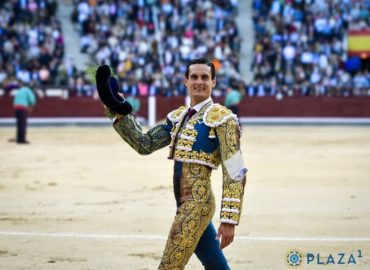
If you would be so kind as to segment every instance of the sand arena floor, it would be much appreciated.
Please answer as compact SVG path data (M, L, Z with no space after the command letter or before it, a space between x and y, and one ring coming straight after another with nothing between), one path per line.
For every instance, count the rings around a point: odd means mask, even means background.
M166 159L168 149L163 149L149 156L140 156L129 148L110 127L65 127L61 128L30 128L28 136L33 144L24 146L6 142L15 132L10 128L0 128L0 270L82 269L99 270L115 269L157 269L175 210L175 205L172 190L172 162ZM370 127L281 127L248 126L243 129L242 148L250 168L241 223L237 228L237 236L233 244L224 250L232 269L275 270L291 269L286 262L287 253L294 249L302 254L302 265L299 269L344 269L363 270L370 269ZM221 185L221 171L214 171L212 180L218 206L214 219L216 226L219 212ZM186 269L197 270L203 268L194 255ZM307 264L307 252L314 254L315 260ZM319 264L331 258L336 262L327 266ZM347 264L339 264L339 253L345 254L341 261ZM348 264L351 254L356 262Z

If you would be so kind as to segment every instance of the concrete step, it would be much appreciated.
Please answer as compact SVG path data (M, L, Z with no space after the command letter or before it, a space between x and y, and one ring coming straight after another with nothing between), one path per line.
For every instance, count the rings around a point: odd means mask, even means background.
M61 22L65 43L65 58L70 61L80 70L85 70L90 63L88 55L80 52L80 36L76 28L71 21L71 16L73 9L72 1L60 1L58 7L57 17Z
M244 81L248 83L252 81L253 77L253 73L250 69L253 58L254 33L252 17L252 0L242 0L238 2L238 7L239 12L236 18L236 22L238 26L240 36L242 40L240 56L240 62L239 66L241 75Z

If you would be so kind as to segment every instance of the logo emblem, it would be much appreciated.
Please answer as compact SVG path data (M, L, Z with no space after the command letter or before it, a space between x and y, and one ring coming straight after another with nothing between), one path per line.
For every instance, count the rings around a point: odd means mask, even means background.
M299 251L295 250L291 250L287 255L286 260L289 266L296 267L297 267L301 266L302 262L302 255Z

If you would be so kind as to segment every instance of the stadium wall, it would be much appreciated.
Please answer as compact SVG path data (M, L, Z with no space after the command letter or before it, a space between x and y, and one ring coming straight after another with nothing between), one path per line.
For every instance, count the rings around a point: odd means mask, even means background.
M352 97L348 98L324 97L310 97L288 98L279 101L272 97L256 98L245 97L240 106L240 116L247 117L370 117L370 97ZM83 98L82 97L65 99L54 97L46 97L38 100L37 106L33 112L31 117L100 117L104 116L104 110L100 101L89 97ZM185 101L185 97L175 97L171 98L161 97L157 97L156 110L157 108L156 119L164 119L169 111L183 105ZM12 97L0 97L0 117L13 117ZM138 115L147 119L148 109L148 102L147 97L140 97L141 105ZM223 104L223 99L219 98L215 98L215 102Z

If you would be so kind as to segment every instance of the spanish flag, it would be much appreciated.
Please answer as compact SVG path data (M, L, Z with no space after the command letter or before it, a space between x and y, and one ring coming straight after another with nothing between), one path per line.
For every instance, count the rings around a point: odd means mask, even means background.
M364 30L353 30L349 31L348 38L348 54L350 57L355 56L361 57L363 59L370 58L370 29L366 29Z

